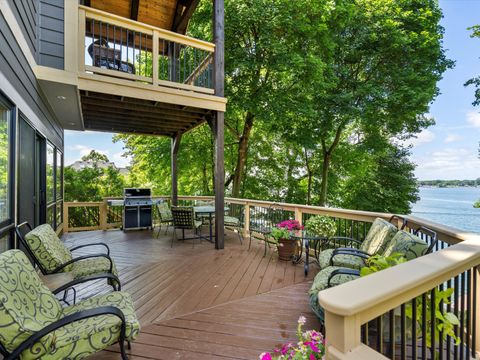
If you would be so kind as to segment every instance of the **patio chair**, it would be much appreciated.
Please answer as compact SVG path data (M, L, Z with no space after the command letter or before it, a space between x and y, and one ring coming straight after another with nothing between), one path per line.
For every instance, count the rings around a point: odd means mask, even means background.
M21 250L10 250L0 254L0 328L0 352L6 360L20 359L24 360L43 359L80 359L104 349L119 342L122 359L128 359L123 342L133 341L137 336L140 328L130 295L124 292L116 292L92 297L77 304L63 308L57 298L42 282L26 256Z
M166 224L166 226L165 235L167 232L169 227L173 225L173 220L172 213L167 203L166 202L156 203L157 215L158 213L160 223L158 231L156 237L158 238L161 230L162 224Z
M225 215L224 218L224 228L225 228L232 231L237 233L239 240L241 245L243 245L242 224L242 222L240 218L235 216Z
M340 247L321 251L318 260L319 265L321 270L329 266L349 267L347 268L359 269L366 265L364 259L376 254L382 254L399 229L392 223L401 219L401 230L406 226L406 219L395 215L391 217L389 221L377 217L372 224L364 240L362 241L353 238L336 236L329 239L329 243L332 242L343 241L353 247ZM363 254L365 257L355 256L358 254Z
M201 228L203 224L201 220L197 220L194 211L193 207L172 207L171 211L173 220L173 235L171 245L173 248L173 242L176 237L176 230L181 228L182 232L182 240L192 240L192 247L194 247L195 239L200 239L200 243L202 238L201 233ZM185 238L185 230L192 230L195 236L187 238Z
M28 222L24 222L15 228L17 236L29 255L40 270L45 275L67 272L72 272L75 279L101 274L108 279L108 283L116 290L121 288L121 285L113 259L110 256L110 250L107 244L98 242L78 246L68 249L49 224L44 224L32 229ZM93 246L106 248L106 253L98 253L85 255L74 257L72 252L84 248ZM23 229L29 230L25 233Z
M419 227L414 233L410 233L403 230L399 230L388 244L382 256L388 257L395 253L401 253L408 261L430 253L435 246L438 240L437 235L434 231L424 227ZM360 277L360 270L336 266L330 266L321 270L315 277L309 292L310 296L310 304L312 309L322 323L323 321L323 310L318 303L318 293L323 290L332 287L354 280ZM431 243L427 245L427 242L420 238L422 234L431 236ZM365 255L360 253L352 256L358 256L365 260Z

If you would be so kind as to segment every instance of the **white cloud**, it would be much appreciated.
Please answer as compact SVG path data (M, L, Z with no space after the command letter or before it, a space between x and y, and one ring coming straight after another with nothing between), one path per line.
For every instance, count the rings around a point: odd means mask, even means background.
M476 128L480 128L480 112L471 110L473 111L471 111L467 112L466 116L467 120L468 123L472 126Z
M460 135L451 133L452 134L448 134L446 138L444 140L445 143L449 143L458 141L462 139L462 137Z
M480 177L480 161L477 156L477 150L474 148L470 149L464 148L446 148L444 149L425 154L420 157L411 159L418 165L416 170L416 174L419 179L445 179L449 180L454 179L474 179Z
M419 146L420 145L432 142L435 138L435 134L431 131L427 129L426 129L421 132L415 136L411 138L404 141L404 145L408 146L411 145L415 147Z

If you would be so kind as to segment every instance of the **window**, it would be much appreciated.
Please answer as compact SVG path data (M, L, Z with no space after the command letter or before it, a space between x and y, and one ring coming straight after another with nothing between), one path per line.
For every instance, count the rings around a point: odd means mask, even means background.
M63 156L61 152L57 149L56 152L56 174L55 178L56 186L56 199L62 199L63 197L63 162L62 160Z
M10 189L10 128L11 110L0 101L0 224L4 225L11 218Z
M47 204L50 204L55 201L55 172L54 161L55 163L55 151L53 145L47 142L46 167L46 192Z
M12 168L13 164L12 158L14 149L14 127L12 126L14 113L13 108L0 93L0 252L3 252L12 246L13 212L13 196L14 172Z

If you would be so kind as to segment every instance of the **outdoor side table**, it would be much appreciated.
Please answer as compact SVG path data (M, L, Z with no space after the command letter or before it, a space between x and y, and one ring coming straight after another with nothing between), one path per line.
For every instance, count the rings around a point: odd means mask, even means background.
M318 264L318 260L320 253L322 243L328 242L328 237L314 235L310 234L304 230L299 231L295 231L291 236L291 238L297 241L297 252L294 256L292 260L293 264L297 264L301 262L303 258L303 249L305 249L304 272L306 277L308 275L310 260L310 249L314 248L315 260Z
M209 221L209 240L212 244L213 242L213 236L214 238L213 231L213 227L212 229L213 223L213 219L215 212L215 206L212 206L208 205L206 206L195 206L193 207L195 215L196 214L203 214L208 215ZM229 211L229 207L224 207L225 212Z

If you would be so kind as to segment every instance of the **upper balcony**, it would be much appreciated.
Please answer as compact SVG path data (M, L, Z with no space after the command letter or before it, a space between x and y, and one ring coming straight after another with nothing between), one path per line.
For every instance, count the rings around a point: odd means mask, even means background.
M215 95L213 84L213 64L215 49L214 44L88 6L78 5L73 2L66 2L65 21L65 62L64 71L37 65L36 73L54 110L66 129L107 131L112 132L129 132L172 136L189 130L208 120L215 111L226 111L226 99ZM73 114L72 109L77 109L78 114Z

